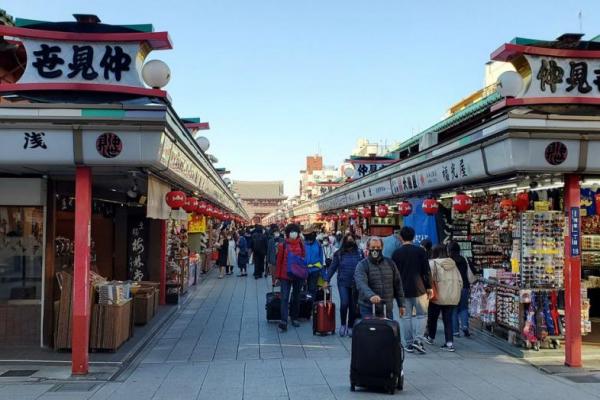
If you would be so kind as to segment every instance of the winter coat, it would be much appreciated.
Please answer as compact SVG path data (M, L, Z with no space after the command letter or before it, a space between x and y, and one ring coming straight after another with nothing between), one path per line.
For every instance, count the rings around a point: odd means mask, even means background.
M349 251L338 250L333 256L331 265L328 270L327 275L327 281L330 282L336 272L338 273L337 280L338 287L355 287L354 276L358 263L364 258L361 252L358 248L354 248Z
M303 242L299 238L294 240L290 239L285 239L285 242L279 244L277 254L277 264L275 276L277 279L284 280L290 280L287 273L287 253L291 251L293 253L301 257L305 258L305 250Z
M476 272L474 269L463 256L459 255L450 256L455 262L460 273L462 280L463 284L463 288L470 289L470 286L468 270L469 268L474 275Z
M224 267L228 266L227 262L228 258L228 252L229 244L227 239L226 239L221 242L221 241L217 244L219 247L219 255L217 263L219 267Z
M249 258L249 253L246 239L244 236L240 236L238 243L238 247L239 251L238 256L238 264L240 267L244 267L248 264Z
M268 244L267 255L267 263L270 265L276 265L277 263L277 258L278 248L279 244L283 242L283 240L280 236L279 238L271 237L269 240Z
M394 262L388 258L382 257L378 262L374 262L369 258L363 259L356 268L354 279L359 295L359 304L366 306L371 306L370 298L375 295L378 295L386 305L389 311L393 305L393 300L396 299L398 306L403 308L404 300L404 292L402 286L402 280Z
M266 255L267 251L268 243L268 238L265 233L261 231L256 231L252 236L252 248L255 253L258 254Z
M430 270L426 252L423 248L412 244L405 244L393 251L392 259L397 267L402 279L404 293L407 298L412 298L419 297L425 294L428 289L431 289Z
M432 278L435 283L436 289L436 298L433 302L439 305L456 305L460 302L461 292L463 286L463 282L459 271L455 262L450 258L437 258L429 261L430 265Z
M315 240L311 243L306 242L304 243L306 255L305 258L306 264L311 272L317 271L323 267L324 263L323 251L321 246L319 242Z

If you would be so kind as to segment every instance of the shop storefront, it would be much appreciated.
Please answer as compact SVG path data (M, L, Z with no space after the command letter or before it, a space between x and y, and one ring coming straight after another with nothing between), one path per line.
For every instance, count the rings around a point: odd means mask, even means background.
M480 283L474 285L471 296L471 310L475 322L516 344L527 347L553 347L564 343L566 364L580 366L582 335L594 338L593 317L599 305L594 305L595 285L597 216L595 211L596 189L593 182L600 174L600 166L597 155L600 148L600 125L597 119L600 92L585 71L600 55L594 44L579 42L575 48L561 49L563 42L528 42L525 47L518 38L512 43L504 45L491 56L495 60L512 62L516 70L502 75L497 86L481 99L423 133L427 138L416 154L323 196L318 201L319 211L327 216L367 209L378 214L377 204L393 204L396 215L416 229L420 239L428 237L436 244L453 239L459 242L464 253L481 271ZM366 219L363 215L356 218L360 223Z
M61 24L34 23L26 29L0 25L0 32L23 48L18 54L25 69L16 83L0 84L0 92L5 93L0 109L0 342L53 347L58 350L73 349L73 373L87 373L89 350L115 350L134 333L133 324L146 324L156 314L159 304L178 302L190 286L200 281L201 264L209 245L205 239L194 240L189 235L210 235L209 226L220 220L242 221L247 215L172 107L165 92L155 87L147 88L141 81L143 61L150 50L171 48L167 32L139 31L87 21ZM46 56L69 57L68 52L86 50L90 63L74 70L73 64L46 62L44 51L52 52ZM111 65L102 60L102 54L93 55L95 50L115 59ZM76 35L61 31L67 24L70 30L82 30ZM95 24L95 33L86 33L90 23Z

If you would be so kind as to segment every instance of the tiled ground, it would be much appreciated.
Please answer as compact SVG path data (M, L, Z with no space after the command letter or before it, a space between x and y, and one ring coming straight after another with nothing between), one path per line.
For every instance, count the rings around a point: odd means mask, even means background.
M348 380L350 339L336 336L313 337L310 322L305 322L298 330L291 327L287 333L279 334L275 325L266 323L264 305L265 293L270 290L265 279L229 277L219 281L214 273L192 293L190 301L182 306L175 320L160 333L140 357L139 362L119 377L119 381L101 384L89 392L57 392L55 386L48 384L13 384L0 382L0 400L51 399L135 400L140 399L263 399L389 399L390 395L363 391L350 393ZM511 399L544 400L568 397L579 400L600 398L600 383L575 384L563 378L545 374L476 340L460 338L456 342L457 352L453 354L442 352L430 345L428 355L408 355L405 363L406 383L405 392L396 395L404 399Z

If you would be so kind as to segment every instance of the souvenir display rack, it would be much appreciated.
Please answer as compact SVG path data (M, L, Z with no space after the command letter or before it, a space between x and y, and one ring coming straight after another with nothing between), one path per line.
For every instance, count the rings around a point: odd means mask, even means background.
M170 219L168 223L167 252L167 282L166 301L170 304L177 304L179 300L179 296L187 290L187 284L189 277L189 268L187 238L187 224L175 219Z

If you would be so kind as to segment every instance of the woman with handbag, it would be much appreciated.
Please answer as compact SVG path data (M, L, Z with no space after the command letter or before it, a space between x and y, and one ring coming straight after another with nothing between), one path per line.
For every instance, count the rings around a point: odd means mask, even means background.
M469 329L469 316L468 307L470 291L470 284L476 280L474 267L460 254L460 247L458 243L454 241L450 241L447 246L449 257L454 260L460 273L463 283L460 300L452 315L453 329L454 336L460 336L461 328L464 336L469 338L471 335Z
M441 312L444 328L445 343L441 348L447 351L454 352L452 318L452 313L456 306L460 300L463 283L460 273L454 260L447 256L446 249L443 245L435 245L432 250L432 258L430 264L434 294L429 303L427 326L426 333L424 337L425 342L429 344L434 344L434 340L437 332L437 322Z

